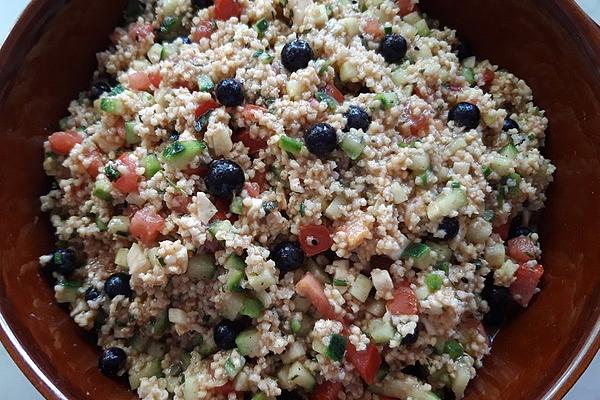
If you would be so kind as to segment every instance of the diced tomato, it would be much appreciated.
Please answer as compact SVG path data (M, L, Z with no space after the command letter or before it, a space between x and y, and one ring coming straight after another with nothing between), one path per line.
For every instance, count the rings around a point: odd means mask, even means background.
M409 121L410 131L411 135L419 137L425 136L429 132L430 118L425 114L420 113L418 114L411 114L410 117L410 123Z
M342 384L339 382L335 382L325 381L317 386L310 395L310 400L337 400L338 396L342 389Z
M394 291L394 295L393 299L389 300L386 305L389 312L394 315L414 315L418 314L418 300L413 290L412 290L407 282L403 282L396 287Z
M238 219L238 215L232 214L231 215L229 210L230 206L230 201L216 198L211 201L217 209L217 213L212 217L211 221L224 220L228 220L233 223ZM228 218L226 214L230 214Z
M157 213L153 208L147 206L136 212L131 219L130 226L130 231L131 235L142 242L146 246L152 245L156 240L160 231L165 227L165 219Z
M96 178L99 173L99 169L103 166L103 162L100 153L96 150L92 150L87 153L87 158L89 159L89 163L86 169L88 173L92 178Z
M515 238L510 239L507 243L507 251L508 255L516 261L520 263L535 259L537 254L538 250L534 242L529 237L525 236L520 236Z
M250 197L257 198L260 194L260 186L258 183L254 182L247 182L244 184L244 188Z
M415 9L415 5L412 0L396 0L396 2L399 7L399 14L400 16L404 16L414 11Z
M254 177L252 181L258 184L260 188L261 192L266 190L267 186L268 186L268 182L266 178L266 172L264 171L256 171Z
M498 234L503 240L507 240L509 233L511 222L510 220L505 223L505 224L498 226L493 227L493 232Z
M321 314L328 319L342 321L343 323L343 318L337 314L333 306L330 304L328 299L324 292L324 288L320 281L315 278L310 272L307 272L301 280L296 285L296 292L300 295L309 299L311 303L317 310Z
M483 75L484 81L485 86L489 86L493 81L495 78L495 71L492 70L488 68L484 71Z
M514 300L522 306L527 307L531 299L535 293L536 289L541 277L544 273L544 269L542 265L538 264L532 268L525 263L520 265L515 274L516 280L511 284L510 289L511 294Z
M375 37L376 37L380 36L382 32L381 27L381 25L378 19L369 19L366 24L365 27L365 33L367 33Z
M159 87L161 82L162 82L162 77L159 72L154 72L147 75L151 84L154 88L158 88Z
M131 89L136 90L144 91L149 89L152 83L147 73L145 72L135 72L128 75L129 86Z
M129 193L137 191L138 187L138 182L139 178L136 173L137 163L131 159L127 153L123 153L118 159L126 168L125 172L120 170L119 171L121 175L113 184L117 189L123 193Z
M170 209L179 213L185 214L188 210L187 209L189 205L191 202L191 198L185 195L179 195L174 197L171 206L169 207Z
M241 141L245 146L249 148L249 153L254 154L258 152L258 151L267 147L267 140L260 138L256 138L251 136L248 129L244 128L236 133L233 137L234 141Z
M213 24L211 21L207 20L201 20L197 26L197 28L192 34L192 41L197 42L198 42L203 38L210 38L213 32Z
M386 270L390 268L394 261L395 260L393 260L387 256L383 255L375 255L370 258L369 263L369 267L372 269L378 268L381 269L386 269Z
M200 166L196 168L190 168L183 170L183 172L189 175L197 175L201 177L205 177L207 175L208 171L208 167L206 166Z
M125 122L123 118L119 117L116 122L115 125L117 133L117 136L122 139L125 140L126 136L125 126Z
M325 92L339 103L343 103L344 101L344 96L336 86L332 83L328 83L325 87Z
M310 225L301 226L299 233L300 245L307 256L311 257L317 254L321 253L330 249L333 243L329 230L323 225L310 224Z
M268 112L268 110L260 106L259 106L252 104L248 104L243 106L243 108L241 112L243 118L247 121L254 122L258 120L257 113L264 113Z
M366 350L358 352L352 343L348 343L346 357L356 369L364 381L368 384L372 384L374 381L381 364L382 360L381 356L375 344L371 343L368 345Z
M225 385L211 389L211 392L215 394L222 394L226 395L230 393L235 392L235 387L234 382L230 381L225 384Z
M154 30L151 24L135 24L130 26L128 33L129 38L134 41L141 41L147 37Z
M49 136L49 141L50 147L53 152L57 154L64 155L68 155L73 147L77 144L81 143L83 140L82 136L77 132L71 131L66 132L56 132Z
M218 20L227 20L232 17L239 17L241 13L241 5L235 0L215 0L214 5L214 17Z
M200 117L209 111L215 109L219 107L218 103L212 99L210 99L199 104L195 111L195 115L197 118Z

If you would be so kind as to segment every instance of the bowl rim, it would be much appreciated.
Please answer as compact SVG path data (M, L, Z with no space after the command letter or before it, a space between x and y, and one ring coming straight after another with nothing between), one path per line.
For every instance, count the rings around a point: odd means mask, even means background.
M0 341L20 370L40 393L48 400L68 400L63 391L51 380L44 373L29 354L27 350L19 340L17 335L10 326L4 314L0 310ZM39 20L43 20L48 8L53 5L58 8L65 4L52 0L31 0L19 17L0 48L0 71L9 71L0 75L0 80L5 80L10 73L15 70L18 66L7 61L18 59L19 49L18 43L22 42L21 37L33 35L34 27L39 25ZM560 399L570 390L590 364L600 348L600 313L589 334L583 342L578 343L576 352L569 365L544 393L542 399ZM592 20L574 0L557 0L563 3L563 12L566 17L573 20L575 35L588 38L590 46L587 51L595 56L600 58L600 34L599 25Z

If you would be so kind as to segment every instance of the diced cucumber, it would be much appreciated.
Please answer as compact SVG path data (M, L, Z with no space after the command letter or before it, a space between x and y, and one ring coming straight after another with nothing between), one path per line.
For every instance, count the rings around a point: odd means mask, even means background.
M205 336L204 335L202 343L198 348L198 353L203 356L205 356L213 354L217 351L217 347L215 342L214 341L214 335L210 334Z
M418 34L421 36L429 36L431 32L426 21L424 19L420 19L422 20L417 21L414 25L417 29Z
M469 364L461 362L460 358L456 363L457 367L455 371L455 376L451 384L452 391L453 391L457 399L463 398L465 391L471 377L470 369Z
M252 328L239 333L235 340L237 348L240 353L245 356L254 357L258 357L260 354L260 333L256 329Z
M428 218L431 220L436 220L448 215L453 212L468 204L468 199L464 190L455 188L448 192L444 192L437 196L435 200L428 205L427 212Z
M507 145L498 152L502 155L507 157L511 159L515 159L518 155L518 151L515 145L511 143Z
M252 400L268 400L268 398L266 394L261 392L260 393L256 393L251 399Z
M475 83L475 76L473 68L463 68L462 74L466 81L471 85Z
M340 146L344 152L348 155L349 158L353 160L357 160L361 155L366 145L363 135L356 131L350 131L344 135L341 141Z
M511 198L519 196L521 193L520 184L522 179L520 175L516 173L512 173L504 177L502 181L504 190L506 197Z
M164 43L160 57L161 57L161 60L165 60L169 58L169 57L177 52L177 45L176 45L172 43Z
M188 267L186 275L194 279L202 279L204 280L213 278L216 270L214 258L213 254L206 253L204 254L197 254L191 257L188 262Z
M433 242L428 242L425 244L431 248L431 250L435 251L437 255L437 259L443 261L449 261L453 258L453 253L449 246L445 244Z
M242 258L233 252L227 259L224 264L224 267L229 270L238 270L242 271L246 269L246 264Z
M306 350L301 341L296 341L291 343L289 347L281 356L281 358L284 364L290 364L300 359L306 354Z
M307 368L303 364L297 361L290 366L288 374L288 378L292 383L301 387L308 391L312 391L316 384L316 380Z
M431 248L423 243L411 243L404 251L402 254L402 258L406 259L410 258L413 259L414 265L418 268L423 270L432 265L435 260L431 252Z
M462 66L466 68L470 68L472 69L475 67L476 63L476 58L475 56L471 56L471 57L464 58L461 62Z
M157 341L153 341L149 346L147 351L149 355L150 355L156 358L162 358L165 354L167 349L165 343Z
M155 174L161 170L161 166L157 156L153 154L147 154L142 160L142 165L144 168L144 176L148 179L152 178Z
M262 303L258 300L254 298L247 298L243 303L242 307L239 314L247 316L251 318L258 318L262 312L264 307Z
M514 163L512 159L508 157L501 155L493 155L490 160L489 167L495 172L499 174L497 175L504 176L510 173Z
M359 274L354 281L349 289L349 293L360 302L363 303L366 301L373 286L373 285L370 279L364 275Z
M371 314L377 317L381 317L385 314L386 310L386 305L385 301L381 300L376 300L372 299L367 302L366 307L366 311Z
M172 166L173 168L180 169L186 166L207 147L203 142L196 140L192 140L190 141L177 141L172 143L164 150L162 155L166 162Z
M282 367L278 369L277 374L277 379L279 386L283 389L292 389L294 385L291 383L288 377L289 370L289 366L285 365L282 366Z
M225 286L225 290L229 292L236 292L242 290L241 283L245 276L244 271L236 270L231 269L227 274Z
M198 78L197 83L198 81L199 90L202 92L209 92L214 89L215 86L210 76L206 75L200 75Z
M416 172L424 172L430 168L430 158L427 152L422 149L416 149L410 156L411 163L409 169Z
M163 263L164 263L161 259L158 254L158 247L154 247L154 248L149 249L147 253L147 258L153 268L160 269L164 266Z
M412 25L416 25L416 23L422 19L418 12L416 11L414 11L404 16L403 19L406 22Z
M81 285L77 282L69 281L61 281L58 285L62 287L62 292L60 296L56 296L57 302L62 303L73 303L77 300L78 292L79 294L79 289Z
M351 37L358 35L360 32L359 24L357 18L345 18L341 20L340 21L344 27L345 30L347 35Z
M235 292L231 293L228 293L224 295L219 307L220 314L224 317L229 320L234 320L237 318L246 298L246 296L240 293Z
M157 338L161 338L169 330L170 324L168 314L168 312L163 312L151 321L150 326L150 333L153 337Z
M215 238L219 240L223 240L222 239L218 239L222 236L220 235L231 232L233 227L230 221L228 220L219 220L221 221L216 221L210 224L208 228L209 233Z
M147 56L149 60L152 64L155 64L160 63L163 49L163 47L161 44L155 43L150 48L147 53Z
M291 154L296 155L302 150L303 144L300 140L290 137L286 135L282 135L279 140L278 144L280 148Z
M414 400L440 400L438 396L427 390L425 390L425 386L420 383L414 383L408 382L404 379L392 379L389 377L382 381L372 385L369 385L368 390L373 393L400 399L412 398Z
M130 370L128 377L129 384L132 390L136 390L140 385L142 378L149 378L155 376L159 376L162 374L161 361L160 359L152 359L140 369L134 371Z
M263 38L265 33L267 30L269 26L269 22L265 18L261 18L263 19L258 20L254 26L254 28L257 32L258 34L258 38Z
M307 271L311 273L314 277L322 283L330 283L331 281L331 277L325 272L323 268L316 263L313 259L308 259L306 262L306 267Z
M108 225L99 217L101 216L97 216L96 219L96 225L98 229L100 232L104 232L108 230Z
M430 292L435 292L441 288L443 284L443 278L440 274L436 273L429 273L425 278L425 282Z
M451 339L444 344L444 353L448 354L453 360L455 360L464 355L464 349L463 347L457 340Z
M339 74L341 81L346 82L358 82L358 70L356 64L352 61L344 61L340 67Z
M373 319L369 321L368 332L370 336L377 344L381 344L388 343L393 337L396 331L390 321L386 319Z
M129 251L129 249L125 248L120 248L117 252L115 258L115 264L119 266L126 267L127 267L127 258Z
M431 170L426 170L421 174L417 176L415 180L415 184L419 186L426 187L432 182L435 177L435 176Z
M147 347L149 341L149 337L139 332L137 332L133 337L131 340L131 344L130 344L132 349L137 352L141 352L145 350Z
M346 350L347 344L347 340L345 337L338 334L332 334L330 338L330 342L325 353L326 356L335 361L341 361L343 358Z
M325 346L321 340L322 339L316 338L312 341L311 345L313 350L318 353L321 354L325 355L327 351L327 346Z
M334 111L336 110L338 105L337 101L330 96L330 95L323 91L317 91L314 98L320 102L324 102L326 103L329 110Z
M243 355L240 354L237 349L233 349L229 357L226 361L224 365L224 369L227 375L231 378L235 378L245 365L246 361Z
M395 105L398 104L399 100L398 95L394 92L383 92L385 93L380 93L376 95L374 99L378 101L379 101L380 105L382 109L389 109Z
M182 26L182 22L181 17L177 16L170 15L165 17L160 26L157 33L158 39L161 41L169 41L174 39L177 35Z
M301 325L302 319L300 318L293 318L290 323L290 327L293 334L295 335L299 333L301 328L302 324Z
M100 106L101 110L111 114L122 115L125 111L124 103L121 99L117 99L113 97L105 97L100 100Z
M446 276L448 276L449 272L449 268L450 266L449 262L445 261L442 261L435 264L434 269L435 270L443 271Z
M133 145L137 144L141 142L141 138L140 137L137 133L135 129L135 123L131 121L129 121L124 123L126 141L128 145Z
M243 211L243 201L241 197L237 196L232 199L229 210L232 214L241 215Z
M129 226L130 222L128 217L124 216L114 216L109 220L108 227L108 232L115 234L127 235L129 231Z
M250 275L247 277L249 285L256 291L262 291L268 288L274 284L277 283L277 279L269 269L263 269L260 274L256 275Z
M99 180L101 181L96 181L92 192L93 196L94 196L102 200L109 201L113 198L112 197L110 193L111 188L110 184L109 184L105 181Z
M397 85L397 86L402 87L408 83L409 83L409 79L406 72L406 68L402 66L401 66L392 71L391 76L392 81Z
M344 206L348 204L348 200L346 198L343 194L340 194L335 197L324 211L324 215L328 218L334 220L339 218L343 216L343 211L340 207Z

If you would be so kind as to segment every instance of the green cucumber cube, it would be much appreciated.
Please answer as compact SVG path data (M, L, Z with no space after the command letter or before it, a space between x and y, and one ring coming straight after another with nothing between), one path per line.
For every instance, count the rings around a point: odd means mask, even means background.
M278 143L279 147L284 150L291 154L296 155L302 150L303 144L300 140L292 138L286 135L282 135Z
M157 156L153 154L147 154L142 160L142 165L145 169L144 174L147 179L152 178L155 174L161 170L161 166Z
M171 144L163 151L162 155L166 162L174 168L181 169L191 163L195 157L202 153L206 146L203 142L196 140L189 141L176 141Z

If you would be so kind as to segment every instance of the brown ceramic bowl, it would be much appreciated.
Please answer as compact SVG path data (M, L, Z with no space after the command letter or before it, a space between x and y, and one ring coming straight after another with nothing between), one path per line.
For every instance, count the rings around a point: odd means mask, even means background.
M526 1L522 0L423 0L423 8L444 23L457 29L481 57L486 57L523 78L533 87L537 103L547 111L550 127L546 153L558 167L541 227L545 272L542 291L527 311L517 316L496 338L492 352L468 394L468 399L559 399L566 393L590 362L600 345L600 235L600 50L600 31L571 0ZM53 239L47 217L40 213L38 197L48 190L48 182L42 170L42 143L65 112L69 101L88 86L95 63L95 53L108 45L107 36L119 22L125 0L98 1L80 0L33 0L0 51L0 338L15 361L42 394L49 399L130 399L134 397L125 387L102 376L97 370L97 351L93 340L73 323L65 310L54 303L52 290L38 273L37 257L52 248Z

